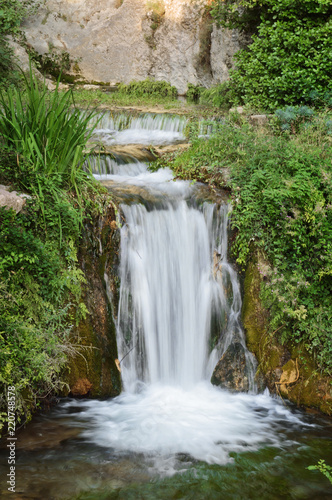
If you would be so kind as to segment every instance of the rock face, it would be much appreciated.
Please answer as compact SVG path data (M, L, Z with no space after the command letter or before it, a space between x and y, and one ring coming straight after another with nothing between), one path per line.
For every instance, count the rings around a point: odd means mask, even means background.
M86 80L104 82L128 82L135 79L140 80L149 77L159 80L166 80L176 87L180 93L185 93L188 83L207 86L227 80L234 53L239 49L241 41L237 32L224 30L212 25L211 20L206 10L207 0L122 0L45 0L35 16L27 20L23 27L28 45L40 54L69 54L72 64L72 70Z
M244 297L242 315L242 319L245 329L248 349L256 355L258 362L258 373L264 377L270 392L276 393L300 406L312 407L317 408L327 414L332 415L332 401L331 378L321 374L313 359L302 344L288 345L282 345L279 339L279 331L270 333L268 327L269 315L262 305L259 295L261 282L267 274L269 264L262 254L257 253L252 259L247 268L244 284Z
M8 186L0 185L0 207L4 207L8 209L13 209L17 214L21 211L26 202L26 198L29 198L29 195L19 194L15 191L10 192Z
M221 358L216 366L211 379L211 383L231 391L242 392L247 392L249 389L249 382L246 373L246 367L245 350L241 343L237 341L229 345L229 346Z
M117 293L116 282L116 271L120 239L119 232L115 219L114 209L110 205L105 216L88 225L85 229L79 255L79 261L87 282L83 299L88 312L86 318L79 323L73 333L73 355L69 360L67 368L62 378L67 385L63 395L99 397L117 396L121 390L121 381L117 363L116 331L115 331L113 306L117 307L116 300Z

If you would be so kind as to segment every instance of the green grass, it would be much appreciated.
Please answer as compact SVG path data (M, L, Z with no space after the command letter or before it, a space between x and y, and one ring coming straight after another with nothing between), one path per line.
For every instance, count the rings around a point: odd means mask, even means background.
M166 96L162 97L157 95L148 95L148 94L137 96L118 91L112 92L111 93L105 92L99 89L93 90L80 89L79 86L76 86L73 94L76 105L83 106L110 106L108 107L117 106L130 106L163 107L166 109L181 109L183 105L181 102Z

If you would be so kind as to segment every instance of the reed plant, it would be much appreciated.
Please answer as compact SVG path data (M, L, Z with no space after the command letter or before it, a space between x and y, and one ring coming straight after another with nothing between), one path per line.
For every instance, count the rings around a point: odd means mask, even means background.
M28 76L24 76L24 83L22 88L10 87L5 91L0 91L0 126L1 146L13 150L17 153L17 173L16 177L21 187L29 192L39 200L40 208L44 211L44 200L50 196L58 203L65 193L70 192L75 199L75 203L80 207L82 206L82 194L86 188L95 186L95 182L90 171L83 167L87 156L86 149L86 144L99 120L91 120L95 115L94 111L82 111L76 108L71 90L61 94L57 83L55 90L50 93L45 82L40 82L33 73L30 66L30 72ZM61 228L61 217L59 221Z

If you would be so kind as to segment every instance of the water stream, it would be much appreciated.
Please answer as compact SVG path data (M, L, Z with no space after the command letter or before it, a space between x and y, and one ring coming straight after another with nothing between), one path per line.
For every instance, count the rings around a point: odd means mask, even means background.
M143 162L105 158L101 172L95 174L122 199L121 207L126 221L121 230L121 282L117 331L124 392L114 400L64 400L48 415L39 415L20 437L19 474L18 481L20 494L16 498L178 498L225 499L330 498L328 481L304 469L320 458L332 459L330 421L307 416L265 392L257 394L254 378L257 363L245 347L245 339L240 320L241 296L238 278L227 257L227 233L230 208L226 202L219 205L201 202L200 186L174 180L169 169L151 173ZM170 142L178 140L184 122L163 118L109 120L108 116L97 133L103 141L133 141L148 133L150 145L161 140ZM233 393L211 385L210 378L217 361L235 339L245 348L249 392ZM6 495L4 484L0 482L0 492Z

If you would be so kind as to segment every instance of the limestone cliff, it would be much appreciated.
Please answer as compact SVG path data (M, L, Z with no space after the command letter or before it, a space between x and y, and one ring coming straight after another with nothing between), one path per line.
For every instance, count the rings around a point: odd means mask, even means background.
M215 27L206 9L207 0L89 0L45 0L35 16L27 20L23 26L28 46L40 54L69 54L72 65L71 71L88 81L109 82L113 83L144 79L150 77L159 80L165 80L177 87L179 93L185 93L188 83L209 86L227 79L233 56L240 46L239 34Z

